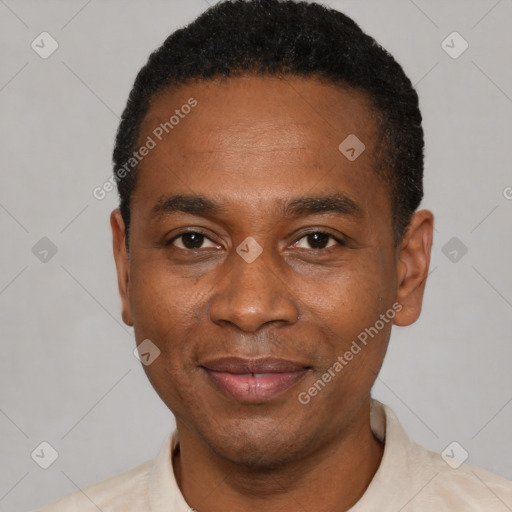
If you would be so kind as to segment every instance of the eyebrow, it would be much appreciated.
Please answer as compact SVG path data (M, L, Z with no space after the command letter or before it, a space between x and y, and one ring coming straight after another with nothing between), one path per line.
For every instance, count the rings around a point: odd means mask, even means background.
M209 215L213 216L219 214L223 208L217 203L201 196L172 195L168 197L160 199L152 209L151 214L151 218L159 217L165 214L169 214L177 212L189 213L190 214L205 217Z
M358 206L356 202L344 195L340 194L332 194L334 195L325 196L303 197L294 199L286 203L283 207L283 212L284 216L295 217L326 213L332 213L345 216L362 217L363 213L362 208Z
M343 216L362 217L364 212L357 203L345 195L337 193L338 194L316 196L300 197L284 202L279 205L279 210L283 217L299 217L317 214L332 213ZM150 218L155 220L160 217L177 212L181 212L202 217L217 216L226 211L225 206L202 196L174 195L161 198L152 209Z

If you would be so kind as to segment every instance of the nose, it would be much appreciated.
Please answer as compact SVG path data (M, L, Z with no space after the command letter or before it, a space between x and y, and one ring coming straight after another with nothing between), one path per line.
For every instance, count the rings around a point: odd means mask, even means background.
M296 300L277 269L263 251L261 255L253 261L249 263L236 253L231 255L228 270L216 287L210 307L210 317L213 322L219 325L230 324L245 332L255 332L264 325L272 323L290 325L298 321L299 313Z

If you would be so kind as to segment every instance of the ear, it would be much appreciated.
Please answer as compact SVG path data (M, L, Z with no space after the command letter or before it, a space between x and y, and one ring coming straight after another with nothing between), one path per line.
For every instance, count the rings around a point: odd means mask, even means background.
M130 272L129 261L129 256L126 249L125 236L125 225L119 209L116 209L111 212L110 221L113 238L113 250L116 267L118 283L118 287L120 295L122 308L122 319L128 326L133 326L130 302L129 297Z
M414 213L411 222L398 251L397 292L397 302L402 305L402 309L395 314L394 324L401 326L412 325L420 316L425 286L429 268L433 235L433 214L427 210L421 210Z

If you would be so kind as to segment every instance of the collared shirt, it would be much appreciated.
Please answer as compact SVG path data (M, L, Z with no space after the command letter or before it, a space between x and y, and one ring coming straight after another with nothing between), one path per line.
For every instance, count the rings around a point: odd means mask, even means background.
M381 463L369 486L358 502L351 508L349 512L512 512L512 482L485 470L465 463L459 465L454 456L457 450L450 450L444 456L426 449L410 440L391 409L373 399L371 410L371 427L374 434L385 446ZM178 444L177 432L175 430L166 441L156 458L122 474L85 488L55 503L40 510L40 512L101 512L188 512L192 510L186 502L176 482L172 464L172 455Z

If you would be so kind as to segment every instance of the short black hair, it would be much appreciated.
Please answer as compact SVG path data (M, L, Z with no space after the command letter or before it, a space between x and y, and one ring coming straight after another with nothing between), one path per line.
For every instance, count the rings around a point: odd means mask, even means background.
M423 132L417 94L402 68L388 52L362 31L354 21L340 12L315 3L289 0L224 0L208 9L193 22L171 34L159 48L151 54L147 62L137 75L118 128L113 156L114 169L120 200L120 209L126 228L126 244L129 249L130 199L136 185L136 166L121 179L115 171L126 165L137 148L141 125L154 95L166 88L183 85L188 82L253 73L278 76L291 75L314 78L364 93L370 101L377 119L379 155L374 164L376 173L389 185L395 244L400 242L423 196Z

